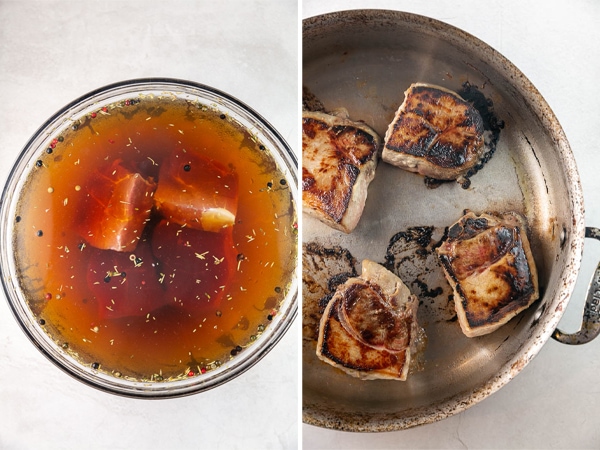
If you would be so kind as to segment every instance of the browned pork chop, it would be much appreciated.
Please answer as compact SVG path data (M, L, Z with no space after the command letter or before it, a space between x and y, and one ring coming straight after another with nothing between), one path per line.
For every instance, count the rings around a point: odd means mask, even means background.
M486 213L478 215L468 211L463 217L449 228L447 238L437 250L438 255L447 278L454 290L454 302L460 325L465 335L469 337L480 336L494 331L531 305L539 296L536 266L529 244L525 220L519 213L511 212L502 214Z
M317 356L322 360L338 368L351 375L365 380L382 379L406 380L409 370L411 355L415 352L417 336L420 330L417 321L418 299L409 290L399 278L380 265L365 259L362 264L362 276L348 279L345 283L339 286L327 306L320 322L317 346Z
M304 212L317 218L335 229L349 233L355 228L362 214L366 200L368 186L374 177L378 159L381 140L375 131L363 123L349 120L345 118L318 112L308 112L303 112L302 156L302 196Z
M438 180L457 180L461 183L465 181L465 175L476 166L485 153L483 120L478 111L456 93L442 87L420 83L414 83L405 92L405 97L386 133L382 157L385 162L413 172Z

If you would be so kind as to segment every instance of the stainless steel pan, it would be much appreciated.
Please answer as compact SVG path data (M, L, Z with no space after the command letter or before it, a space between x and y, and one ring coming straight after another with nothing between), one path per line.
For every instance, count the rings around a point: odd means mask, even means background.
M304 266L303 341L303 420L308 424L350 431L389 431L429 423L460 412L498 390L522 370L551 336L565 343L575 344L592 340L599 332L600 271L592 279L580 333L565 335L556 328L571 295L578 274L585 236L598 238L599 230L584 227L583 199L575 161L561 126L539 92L517 68L493 49L467 33L439 21L401 12L377 10L354 10L313 17L303 21L303 85L329 110L345 107L352 119L365 121L383 136L410 83L418 81L441 85L454 90L474 92L487 100L486 107L503 124L493 157L472 179L468 190L449 182L428 190L420 176L380 163L369 190L366 207L358 226L350 236L333 230L309 218L303 217ZM316 359L314 351L315 300L340 272L360 271L360 261L366 257L385 264L397 272L420 298L419 319L429 337L420 370L412 374L406 382L357 380ZM518 210L528 219L541 288L541 299L501 329L487 336L469 339L460 332L450 297L451 292L431 251L447 227L459 218L465 208L479 212Z

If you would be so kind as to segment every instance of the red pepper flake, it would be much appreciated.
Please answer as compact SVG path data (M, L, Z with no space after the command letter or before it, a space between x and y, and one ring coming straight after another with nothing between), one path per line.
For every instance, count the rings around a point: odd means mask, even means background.
M91 118L96 118L97 114L96 112L93 112L90 114Z
M132 103L131 102L130 100L125 100L125 105L128 106Z
M188 377L193 377L195 375L194 371L190 370L187 374Z
M294 230L295 229L298 229L298 224L296 221L293 225Z
M104 112L107 112L108 110L109 109L105 106L100 109Z
M205 374L207 370L205 367L202 367L200 370L201 374Z
M116 142L112 139L108 139L108 141L110 144L114 144Z
M52 299L52 294L48 292L49 293L46 293L44 297L45 297L46 300L48 300Z

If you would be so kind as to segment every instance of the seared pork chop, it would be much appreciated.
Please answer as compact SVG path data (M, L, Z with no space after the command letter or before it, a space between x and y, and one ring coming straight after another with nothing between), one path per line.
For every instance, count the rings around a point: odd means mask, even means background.
M441 246L436 249L446 276L454 291L454 301L459 322L464 334L469 337L480 336L494 331L531 305L539 296L536 266L529 244L525 220L519 213L511 212L502 214L486 213L478 215L468 211L461 219L449 228L447 237Z
M360 277L349 278L346 282L339 286L327 306L320 322L317 346L317 356L322 360L338 368L351 375L365 380L382 379L406 380L412 355L415 351L419 329L416 315L419 301L409 290L399 278L380 265L365 259L362 264L362 273Z
M463 183L468 172L476 166L485 153L484 138L484 126L482 118L478 111L456 93L442 87L420 83L414 83L405 92L405 97L386 133L382 157L385 162L413 172L438 180L456 180Z
M303 112L302 159L302 189L303 211L338 230L349 233L355 228L362 214L366 200L368 186L374 177L378 159L381 140L377 133L362 122L355 122L348 119L319 112Z

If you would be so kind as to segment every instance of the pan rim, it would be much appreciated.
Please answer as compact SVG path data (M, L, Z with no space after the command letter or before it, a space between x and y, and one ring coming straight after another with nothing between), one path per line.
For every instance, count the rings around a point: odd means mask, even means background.
M575 159L565 134L554 113L541 94L526 76L509 60L493 48L475 36L443 21L421 15L400 11L381 9L351 9L309 17L303 20L303 41L313 33L328 25L383 19L387 22L410 24L424 29L428 27L436 33L441 33L455 45L460 44L486 51L485 60L504 77L511 80L513 85L526 100L526 105L539 120L553 142L559 159L563 164L565 177L571 203L572 219L570 231L565 238L564 248L568 251L560 278L561 283L552 299L546 299L546 312L537 323L536 339L520 347L513 357L491 378L485 384L432 405L410 411L401 418L384 413L368 416L357 414L355 420L349 420L347 413L340 415L337 411L320 408L303 402L302 414L304 423L311 425L343 431L359 431L364 432L393 431L434 422L463 411L499 390L510 381L535 357L557 327L573 291L581 263L585 233L583 195Z

